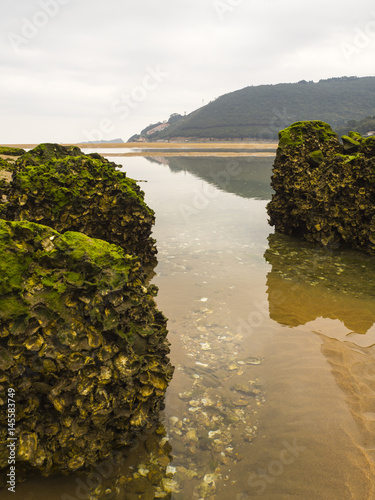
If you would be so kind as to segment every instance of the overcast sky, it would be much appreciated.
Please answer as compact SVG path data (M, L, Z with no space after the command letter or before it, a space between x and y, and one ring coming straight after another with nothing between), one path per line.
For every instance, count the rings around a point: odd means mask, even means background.
M296 0L146 0L15 0L3 2L1 11L0 80L1 131L0 143L76 142L121 137L124 141L151 123L168 119L171 113L188 113L223 94L252 85L315 80L338 76L375 76L375 6L372 0L308 1Z

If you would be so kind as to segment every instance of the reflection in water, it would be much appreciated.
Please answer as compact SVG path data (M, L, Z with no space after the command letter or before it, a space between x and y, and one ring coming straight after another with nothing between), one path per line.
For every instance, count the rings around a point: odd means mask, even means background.
M349 498L374 498L375 493L373 482L375 467L375 347L373 336L369 332L375 321L375 258L350 250L331 251L284 235L274 234L269 237L269 247L264 254L266 259L273 267L267 278L270 317L279 324L291 327L297 327L321 318L341 321L351 331L343 337L340 333L340 329L327 322L320 322L323 327L311 331L321 340L321 351L330 365L335 382L345 395L345 399L359 431L359 436L351 446L357 447L368 467L360 468L368 490L360 496L355 484L349 482L346 486Z
M239 157L203 157L199 158L185 157L147 157L149 161L168 165L172 172L188 172L223 191L237 195L246 198L251 198L259 200L270 200L273 192L270 183L272 168L274 157L259 157L255 156Z
M350 250L337 250L333 252L306 242L276 233L269 236L269 247L265 253L266 260L272 265L272 269L267 278L270 317L279 324L293 326L303 325L320 317L341 320L350 331L363 334L371 328L375 321L375 309L374 305L375 289L375 258Z

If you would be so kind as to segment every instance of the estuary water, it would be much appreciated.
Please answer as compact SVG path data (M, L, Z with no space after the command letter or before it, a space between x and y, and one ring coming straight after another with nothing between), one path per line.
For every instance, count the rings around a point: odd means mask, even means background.
M273 499L324 500L366 500L375 498L374 462L375 454L375 258L345 249L332 251L277 234L268 224L266 206L272 195L270 181L273 158L249 154L245 157L115 157L115 161L128 176L139 181L147 203L155 211L156 223L153 235L157 241L159 263L153 280L159 288L157 307L167 316L174 376L166 395L165 408L160 417L160 425L139 440L128 454L99 465L94 474L43 479L34 477L17 486L17 493L3 496L19 500L134 499L170 498L174 500L208 499L219 500Z

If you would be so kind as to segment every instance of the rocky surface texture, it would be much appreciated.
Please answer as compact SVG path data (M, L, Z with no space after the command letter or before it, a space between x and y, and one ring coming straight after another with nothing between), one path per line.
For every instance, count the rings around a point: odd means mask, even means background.
M276 231L287 234L301 236L310 241L319 242L326 246L333 248L343 245L362 250L375 255L375 137L362 138L358 133L351 132L340 140L327 123L319 121L298 122L279 132L279 144L273 168L272 185L275 192L267 208L271 225L275 226Z
M37 470L46 475L56 471L72 471L91 465L110 456L112 450L129 445L136 432L155 426L173 370L168 358L169 349L165 317L157 310L154 299L158 289L148 283L149 275L145 270L155 259L154 241L149 236L154 213L143 202L143 195L135 183L98 155L86 156L75 149L62 148L56 145L41 145L33 151L18 158L2 209L0 225L0 405L5 408L8 387L16 390L16 446L17 478L21 479L27 470ZM9 456L7 445L8 429L6 412L2 412L0 419L0 469L6 469ZM102 240L82 233L88 231L100 236L100 227L104 233ZM44 225L31 222L25 218L42 221ZM19 221L4 220L4 214ZM114 240L122 246L113 244L103 239ZM46 225L60 227L59 232Z
M17 156L17 157L23 154L25 154L25 150L20 148L10 147L3 146L1 147L0 148L0 155L13 156Z

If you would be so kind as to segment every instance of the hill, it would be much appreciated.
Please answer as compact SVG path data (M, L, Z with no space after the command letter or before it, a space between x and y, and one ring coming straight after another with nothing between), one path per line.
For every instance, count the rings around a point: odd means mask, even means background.
M351 131L357 132L364 136L375 135L375 116L368 116L362 120L358 121L354 120L349 120L346 125L335 130L339 136L346 135Z
M331 124L334 129L343 128L351 121L361 121L375 109L375 77L352 77L332 78L315 82L303 80L297 83L282 83L274 85L251 86L226 94L184 117L174 113L167 122L159 122L148 126L141 134L132 136L131 140L142 139L140 140L198 139L206 140L213 139L251 139L276 140L278 131L296 121L305 120L322 120ZM157 127L162 123L165 127Z

